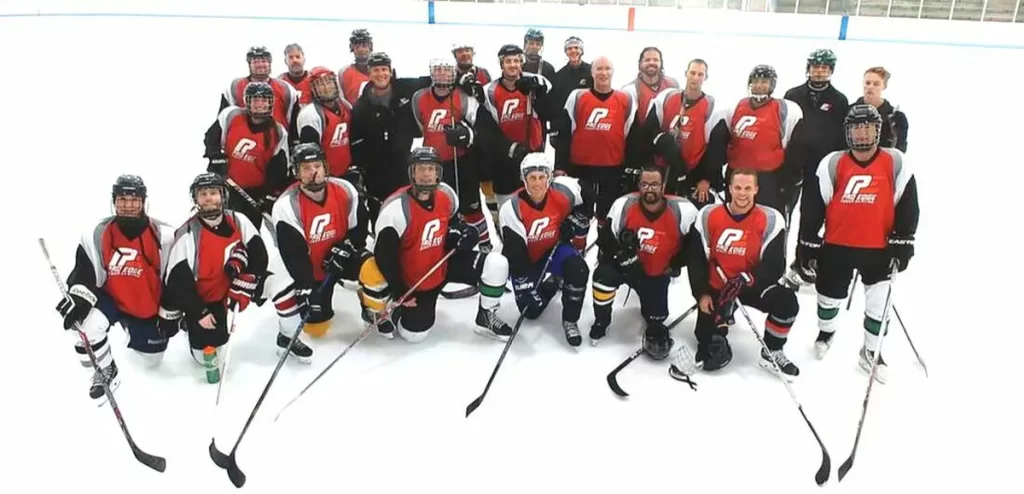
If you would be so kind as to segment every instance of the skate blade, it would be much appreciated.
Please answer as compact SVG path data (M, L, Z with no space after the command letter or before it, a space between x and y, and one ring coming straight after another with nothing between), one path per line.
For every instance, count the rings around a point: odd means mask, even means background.
M474 332L482 336L502 342L506 342L509 340L510 336L499 335L490 330L490 329L479 326L474 326Z
M880 366L876 371L874 380L878 383L883 385L886 384L886 378L885 371L884 367ZM861 359L859 362L859 368L866 376L870 376L871 370L871 363L867 361Z
M111 394L115 393L119 387L121 382L120 376L116 377L108 384ZM95 399L98 408L102 407L108 403L107 393L105 393L100 397Z
M306 357L299 356L293 353L289 356L300 363L308 365L312 363L312 356ZM285 351L285 349L279 347L277 350L277 356L281 357Z
M815 342L814 346L816 358L822 360L825 356L830 348L831 344L820 342Z
M775 367L771 362L761 359L759 362L759 366L766 371L776 376L782 375L785 380L790 383L794 383L796 376L778 372Z

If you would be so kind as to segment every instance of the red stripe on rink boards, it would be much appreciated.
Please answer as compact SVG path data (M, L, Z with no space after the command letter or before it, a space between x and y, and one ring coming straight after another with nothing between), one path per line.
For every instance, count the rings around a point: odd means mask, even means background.
M636 11L635 7L629 7L628 12L627 31L634 31L635 23L635 15Z

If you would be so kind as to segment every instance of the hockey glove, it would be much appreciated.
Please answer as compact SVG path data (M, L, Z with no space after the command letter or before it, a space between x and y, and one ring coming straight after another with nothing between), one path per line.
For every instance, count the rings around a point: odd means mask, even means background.
M515 277L512 281L517 306L519 307L522 312L534 312L544 307L544 301L539 292L533 279L528 277Z
M260 211L268 215L272 215L274 205L279 196L273 193L266 193L258 202Z
M177 310L173 311L160 307L158 312L157 331L159 336L163 338L169 339L176 335L181 329L184 321L182 312Z
M718 298L716 306L716 324L721 324L732 315L733 308L733 304L743 291L754 285L754 278L747 273L741 271L738 275L728 279Z
M635 286L642 278L644 274L643 266L639 259L639 240L636 235L632 230L624 229L619 236L619 249L615 256L615 260L619 267L620 272L623 277L631 286Z
M479 233L476 228L463 222L454 222L449 225L445 246L445 251L454 249L462 251L471 251L477 244L479 240Z
M233 310L237 309L240 312L244 311L255 296L257 286L259 281L255 275L247 273L242 273L232 280L227 296L227 308Z
M77 323L82 323L97 302L98 298L94 291L83 285L72 285L68 291L68 295L59 302L55 309L64 317L63 326L65 330L69 330Z
M351 166L344 172L343 179L351 183L356 189L358 193L362 195L366 193L362 170L359 167Z
M507 155L511 163L517 168L525 157L530 151L524 146L518 143L512 143L508 149Z
M641 168L626 164L622 169L622 174L620 179L621 189L620 191L622 195L639 190L638 189L638 180L641 172Z
M818 254L821 248L822 240L818 235L812 237L800 239L796 251L796 259L801 270L807 273L816 273Z
M294 291L294 297L296 304L296 308L298 313L303 320L308 320L313 312L314 306L319 310L319 302L315 299L312 288L296 288Z
M217 174L223 177L227 175L228 162L226 156L222 153L218 153L209 157L209 161L207 171L213 173Z
M247 269L248 262L247 251L244 245L240 241L232 249L229 257L224 267L225 274L230 278L234 278Z
M525 95L530 94L542 86L542 85L536 76L523 75L515 83L516 90Z
M468 126L461 122L460 123L445 125L443 129L447 145L457 147L467 148L471 146L473 141L473 132Z
M463 74L458 81L458 86L470 96L478 100L482 104L484 95L483 86L477 79L476 69L473 69Z
M559 232L559 243L567 243L580 236L585 237L588 232L590 224L590 219L582 211L575 211L569 215L561 222Z
M914 254L914 235L900 235L895 233L891 233L888 238L888 246L887 251L890 257L898 262L899 270L901 272L905 270Z
M681 152L681 147L679 141L679 135L677 131L671 131L669 132L662 132L655 137L654 146L656 155L663 157L675 156L679 156Z

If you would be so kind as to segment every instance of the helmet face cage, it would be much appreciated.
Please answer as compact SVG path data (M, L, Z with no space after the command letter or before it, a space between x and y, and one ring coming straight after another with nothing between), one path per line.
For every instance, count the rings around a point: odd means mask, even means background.
M256 118L269 118L273 116L274 106L274 94L269 84L263 83L251 83L246 87L244 96L246 108L250 115Z
M195 179L190 187L190 196L199 217L206 219L213 219L223 214L229 199L228 190L221 177L212 173L206 173L199 176ZM199 202L199 193L207 189L217 189L220 194L220 202L216 208L208 209L203 209Z
M438 88L449 89L455 86L455 68L453 64L445 60L435 59L429 63L429 71L432 86Z
M147 195L147 189L141 178L135 175L120 175L112 188L112 206L117 217L140 217L145 214L146 209L148 205L146 201ZM138 211L118 211L117 203L118 199L124 197L139 198L142 202Z
M844 128L848 147L855 151L869 151L875 148L880 142L882 119L877 110L869 105L855 105L848 113L844 121Z
M338 84L337 77L334 72L322 67L319 67L311 71L310 80L310 87L314 98L321 102L327 102L336 100L340 94L340 88Z

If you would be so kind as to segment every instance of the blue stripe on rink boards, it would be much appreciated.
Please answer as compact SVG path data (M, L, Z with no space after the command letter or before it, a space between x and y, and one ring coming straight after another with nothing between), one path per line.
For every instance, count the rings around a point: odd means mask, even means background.
M435 24L435 4L433 0L427 1L428 7L428 24Z
M847 36L847 32L849 23L849 16L844 14L841 18L841 22L840 27L838 40L846 40Z

